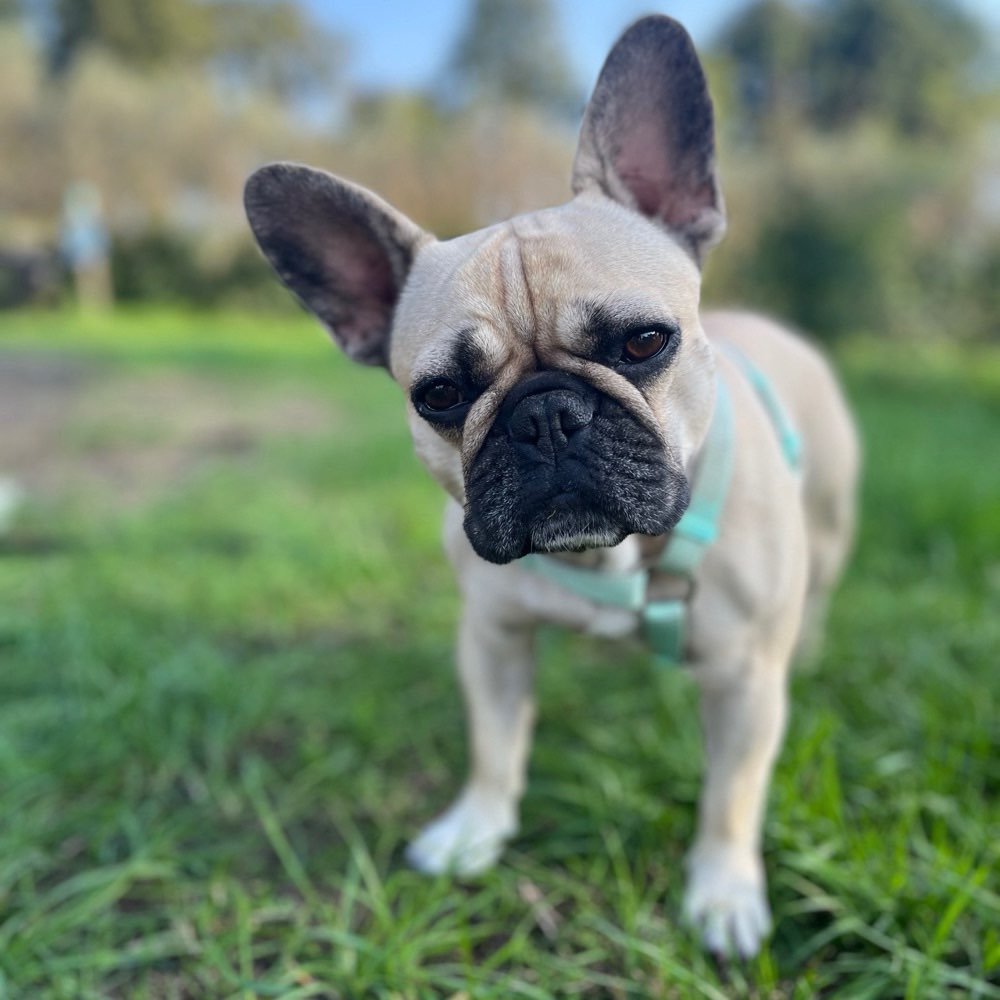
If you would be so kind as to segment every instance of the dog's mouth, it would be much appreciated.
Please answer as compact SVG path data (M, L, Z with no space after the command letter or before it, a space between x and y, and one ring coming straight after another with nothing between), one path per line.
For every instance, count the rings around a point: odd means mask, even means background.
M554 510L531 523L528 534L527 552L553 553L560 552L582 552L591 549L615 546L631 533L623 528L601 522L591 511Z
M505 563L533 552L551 553L616 546L630 534L662 534L671 529L688 505L689 493L686 477L665 451L661 439L617 402L574 376L563 373L540 373L519 384L505 399L483 445L467 472L465 530L475 551L490 562Z

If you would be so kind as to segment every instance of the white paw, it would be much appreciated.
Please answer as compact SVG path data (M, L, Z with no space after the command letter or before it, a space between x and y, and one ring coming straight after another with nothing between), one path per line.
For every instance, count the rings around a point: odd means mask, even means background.
M759 859L740 857L722 847L712 850L695 851L689 862L689 872L683 907L684 919L698 931L706 949L719 956L737 955L742 958L750 958L756 955L771 926L764 876Z
M494 798L477 794L466 790L446 812L424 828L407 848L406 855L408 862L419 871L429 874L449 873L461 876L472 876L491 868L499 858L507 839L516 833L517 826L514 808L505 801L498 801Z

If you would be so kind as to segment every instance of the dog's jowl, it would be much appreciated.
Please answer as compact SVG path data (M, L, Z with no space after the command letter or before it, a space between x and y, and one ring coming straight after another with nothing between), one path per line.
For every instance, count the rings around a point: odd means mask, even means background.
M715 174L712 107L701 67L686 32L668 17L648 17L631 26L608 55L583 121L572 177L573 200L456 239L439 241L362 187L302 165L274 164L256 171L246 186L246 208L258 243L283 280L354 360L386 367L405 393L415 450L449 496L444 539L464 600L457 660L469 716L471 772L455 803L410 844L409 861L426 872L476 873L495 863L516 828L533 720L531 632L541 623L556 623L608 636L642 635L656 652L681 658L699 685L707 764L696 838L689 857L684 913L711 950L753 955L770 927L760 840L768 780L786 717L786 670L797 647L813 632L850 543L858 455L850 417L825 362L805 343L767 320L742 313L699 313L700 262L725 229L724 205Z

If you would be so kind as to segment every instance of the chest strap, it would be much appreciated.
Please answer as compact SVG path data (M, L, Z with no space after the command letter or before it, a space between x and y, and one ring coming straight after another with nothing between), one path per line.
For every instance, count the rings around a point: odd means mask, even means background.
M733 407L729 391L721 378L717 377L715 406L710 427L700 455L689 506L670 534L662 552L653 567L626 572L610 572L577 566L546 555L532 554L521 558L520 565L595 603L639 613L644 639L660 661L673 664L682 661L686 599L649 600L647 596L650 573L660 573L692 580L706 549L715 540L732 473L734 457ZM745 354L726 344L724 348L743 370L770 417L790 467L797 470L801 452L800 441L770 382Z
M731 401L725 384L719 379L717 383L717 397L711 425L703 447L689 505L683 516L675 526L653 570L691 578L705 549L716 537L718 520L727 492L733 464L733 422ZM610 572L577 566L542 554L531 554L521 559L520 564L577 594L600 604L640 613L643 636L657 656L670 662L678 662L682 654L685 601L681 599L649 601L647 597L650 570L642 569L626 572Z

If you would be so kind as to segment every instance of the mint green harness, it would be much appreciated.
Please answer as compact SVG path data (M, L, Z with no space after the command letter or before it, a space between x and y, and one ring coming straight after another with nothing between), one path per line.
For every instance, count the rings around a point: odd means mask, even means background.
M597 603L640 613L643 636L657 658L668 664L682 661L684 646L684 621L687 599L648 600L647 591L651 573L662 573L691 581L705 552L717 536L720 516L729 489L734 457L733 409L730 394L724 382L718 377L715 411L703 448L689 506L671 532L666 545L655 564L651 568L616 573L576 566L546 555L534 554L522 558L521 564L573 592ZM759 397L774 426L786 460L792 469L800 468L801 442L769 380L742 352L729 344L723 348L738 364Z

